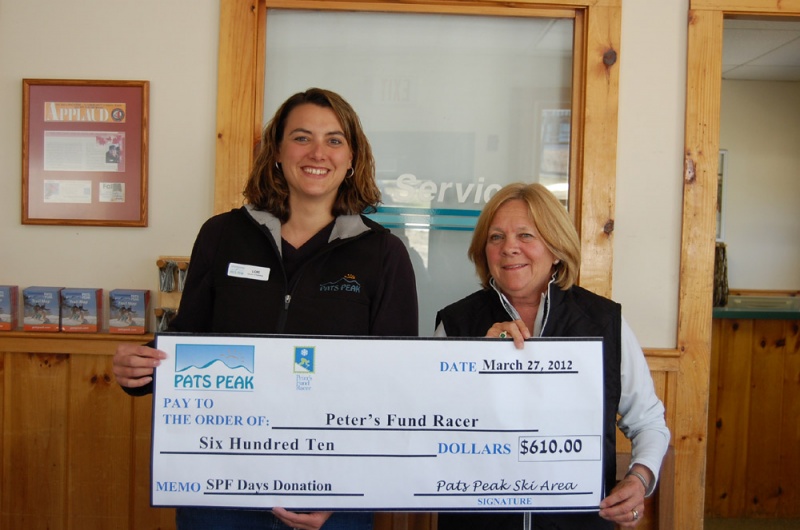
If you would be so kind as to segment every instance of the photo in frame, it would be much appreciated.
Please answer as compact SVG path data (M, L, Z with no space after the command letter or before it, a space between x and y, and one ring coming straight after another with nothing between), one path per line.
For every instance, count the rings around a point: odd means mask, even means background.
M149 99L149 81L134 81L23 79L22 212L22 224L146 227L147 223L148 115Z

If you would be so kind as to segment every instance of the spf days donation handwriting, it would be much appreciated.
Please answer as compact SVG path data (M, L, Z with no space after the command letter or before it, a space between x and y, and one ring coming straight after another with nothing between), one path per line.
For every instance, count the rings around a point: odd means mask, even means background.
M602 342L598 339L534 339L517 351L511 341L475 339L407 339L352 337L183 335L167 333L157 335L157 347L169 355L156 372L154 392L151 501L154 506L201 506L263 508L278 506L296 510L485 511L596 511L602 495Z

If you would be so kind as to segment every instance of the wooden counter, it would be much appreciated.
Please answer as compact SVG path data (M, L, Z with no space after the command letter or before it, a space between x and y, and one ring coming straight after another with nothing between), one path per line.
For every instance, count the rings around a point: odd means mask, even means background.
M705 512L710 517L772 517L789 518L800 517L800 424L800 319L758 318L759 314L734 315L729 312L722 318L714 318L712 326L709 414Z
M149 467L151 399L147 397L134 399L123 392L114 380L111 364L116 345L122 342L142 343L152 339L152 335L69 334L65 333L0 332L0 366L4 377L0 378L2 468L0 490L0 529L119 529L174 528L174 510L152 509L149 505Z

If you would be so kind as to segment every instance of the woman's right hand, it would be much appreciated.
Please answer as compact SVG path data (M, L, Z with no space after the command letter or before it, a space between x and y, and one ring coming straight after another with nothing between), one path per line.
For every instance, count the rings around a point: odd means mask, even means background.
M117 381L121 386L131 388L138 388L150 383L153 379L154 368L159 366L161 360L168 356L162 351L146 346L127 343L122 343L117 348L113 360L113 371Z
M499 322L496 323L487 331L486 338L512 338L517 349L523 349L525 340L531 337L531 333L525 323L521 320L513 320L515 321Z

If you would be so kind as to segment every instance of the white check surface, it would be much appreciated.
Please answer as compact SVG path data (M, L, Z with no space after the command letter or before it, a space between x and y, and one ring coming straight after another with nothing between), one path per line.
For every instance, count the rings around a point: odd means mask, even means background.
M157 369L153 405L152 480L151 498L153 506L282 507L295 510L456 511L596 511L602 495L602 342L598 339L558 340L534 339L517 351L511 341L448 339L395 339L350 337L226 336L159 334L156 345L170 357Z

